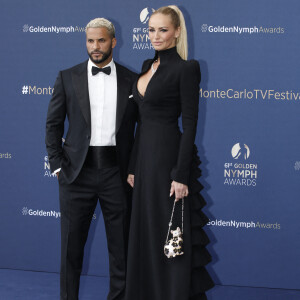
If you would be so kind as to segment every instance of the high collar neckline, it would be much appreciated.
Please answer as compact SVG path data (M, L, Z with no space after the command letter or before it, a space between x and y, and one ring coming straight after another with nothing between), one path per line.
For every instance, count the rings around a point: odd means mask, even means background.
M155 59L154 57L155 61L158 57L162 60L163 60L170 57L176 56L180 55L177 53L177 49L175 45L174 47L159 51L155 51Z

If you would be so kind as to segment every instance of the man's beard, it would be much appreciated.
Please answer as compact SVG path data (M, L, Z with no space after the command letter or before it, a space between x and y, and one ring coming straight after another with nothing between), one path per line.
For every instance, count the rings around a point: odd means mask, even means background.
M107 51L109 52L104 52L97 50L99 51L93 51L90 53L88 53L89 56L92 62L96 63L94 64L99 64L107 60L110 56L112 52L112 48L111 48ZM102 58L100 59L94 59L92 56L92 54L96 54L94 53L98 53L102 54Z

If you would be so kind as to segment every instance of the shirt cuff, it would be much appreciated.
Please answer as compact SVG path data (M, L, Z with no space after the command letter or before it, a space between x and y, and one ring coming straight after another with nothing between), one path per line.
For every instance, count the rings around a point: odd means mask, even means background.
M54 174L54 175L61 171L61 168L59 168L55 170L52 174Z

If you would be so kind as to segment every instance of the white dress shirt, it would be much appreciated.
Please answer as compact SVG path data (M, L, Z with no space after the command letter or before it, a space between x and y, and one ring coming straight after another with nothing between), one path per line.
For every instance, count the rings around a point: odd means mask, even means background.
M115 146L116 144L115 132L116 124L117 95L117 77L115 64L113 60L104 67L111 66L111 72L110 76L100 71L97 75L92 75L92 66L98 67L89 59L87 66L89 99L90 100L91 120L91 133L90 146ZM60 168L54 171L54 175L61 170Z
M117 98L117 77L115 64L113 60L107 65L105 67L111 66L111 72L110 76L100 71L97 75L92 75L92 68L93 66L97 67L90 59L87 66L88 70L88 85L91 115L91 135L90 146L115 146L116 144L115 132L116 120Z

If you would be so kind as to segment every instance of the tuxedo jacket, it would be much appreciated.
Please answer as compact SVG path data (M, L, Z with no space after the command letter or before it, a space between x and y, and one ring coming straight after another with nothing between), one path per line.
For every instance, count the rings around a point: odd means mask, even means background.
M72 183L77 177L84 163L89 147L91 135L91 116L88 85L87 65L88 60L67 70L60 71L56 80L52 97L49 104L46 125L46 136L45 140L50 166L52 172L60 168L63 176L66 183ZM130 154L134 139L134 132L137 115L137 107L130 96L132 93L132 85L136 78L137 74L115 62L117 77L117 89L116 132L116 146L118 162L123 179L126 180L127 176L127 171ZM66 116L68 120L68 127L64 143L62 141L65 129L64 127Z

